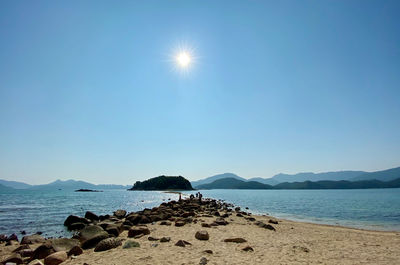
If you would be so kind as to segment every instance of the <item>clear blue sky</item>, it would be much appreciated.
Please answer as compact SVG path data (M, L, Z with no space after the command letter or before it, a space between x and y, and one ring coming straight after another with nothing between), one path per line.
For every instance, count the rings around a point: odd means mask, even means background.
M0 1L0 178L45 184L56 179L80 179L96 183L119 183L126 184L162 174L185 176L193 180L225 172L233 172L244 177L269 177L280 172L291 173L306 171L366 170L370 171L400 166L400 1L186 1ZM170 59L180 44L193 51L195 62L185 75L175 70L175 65Z

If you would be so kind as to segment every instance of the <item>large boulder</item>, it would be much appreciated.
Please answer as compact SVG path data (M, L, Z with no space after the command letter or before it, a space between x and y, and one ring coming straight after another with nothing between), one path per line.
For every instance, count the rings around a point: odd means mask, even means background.
M21 243L22 244L28 244L43 243L47 240L41 236L37 234L32 234L34 235L25 236L22 238Z
M128 233L128 237L133 237L141 235L146 235L150 234L150 230L146 227L145 226L141 227L131 227Z
M70 256L77 256L82 254L83 252L82 248L79 246L75 246L73 247L68 251L67 255Z
M44 264L47 265L57 265L67 260L68 258L67 253L64 251L58 251L60 252L56 252L48 256L44 259Z
M7 242L12 241L18 241L18 239L17 235L13 233L14 234L10 234L12 235L8 236L6 240Z
M80 217L75 215L71 215L69 216L68 216L66 220L64 222L64 226L68 226L67 227L74 223L81 223L88 224L89 222L89 220L85 218Z
M110 249L115 248L122 245L122 243L120 239L116 238L106 238L108 239L104 239L97 244L94 250L96 252L105 251Z
M21 255L17 253L13 253L12 255L1 261L1 264L13 263L18 264L22 264L23 262Z
M73 223L68 226L68 230L74 231L75 230L80 230L82 229L87 225L81 222L76 222L78 223Z
M43 259L49 255L55 252L52 245L50 241L48 241L43 244L37 247L34 251L32 257L32 259Z
M199 240L207 240L209 239L209 235L207 231L197 231L195 235L195 238Z
M126 211L124 210L118 209L120 210L116 210L114 213L114 216L120 219L124 218L126 215Z
M97 221L99 220L99 216L90 211L87 211L85 214L85 218L93 221Z
M71 249L77 246L79 246L79 240L75 239L63 238L59 238L57 239L53 239L51 240L51 244L53 248L56 252L63 251L69 252Z
M122 229L121 225L113 224L112 225L108 225L105 229L108 234L112 236L118 237Z
M81 247L84 249L92 248L96 246L98 242L109 237L108 233L101 228L102 227L95 225L91 225L93 226L88 226L81 230L79 234L80 239L81 243Z

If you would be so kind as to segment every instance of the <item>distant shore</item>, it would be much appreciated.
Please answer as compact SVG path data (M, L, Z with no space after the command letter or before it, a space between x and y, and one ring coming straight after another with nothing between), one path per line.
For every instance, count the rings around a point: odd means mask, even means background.
M99 247L86 249L79 255L69 255L62 264L130 264L134 263L149 264L300 264L397 264L400 260L400 232L375 231L330 225L324 225L278 219L268 216L253 215L233 206L227 209L226 204L205 206L194 204L188 200L184 200L183 204L166 203L162 205L171 205L173 210L164 211L180 215L182 217L171 217L166 221L150 221L150 223L128 226L128 220L132 221L145 214L152 217L151 212L140 212L129 215L122 211L116 211L113 216L107 217L102 221L95 221L88 227L101 225L109 233L117 233L109 241L121 242L111 249L104 251L93 251ZM0 243L0 262L11 256L16 248L21 248L21 244L14 241L6 247L6 243ZM35 252L42 242L29 244L27 248L32 250L19 250L21 259L28 262L27 253ZM136 246L131 248L123 248L128 242ZM119 227L120 232L113 231L113 227ZM156 207L158 214L162 208ZM139 231L148 231L141 235ZM223 242L231 240L235 242Z

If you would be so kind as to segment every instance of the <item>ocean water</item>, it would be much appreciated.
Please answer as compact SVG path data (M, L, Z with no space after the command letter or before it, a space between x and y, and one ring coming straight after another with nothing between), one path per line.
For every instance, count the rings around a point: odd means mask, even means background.
M333 224L366 229L400 231L400 189L367 189L363 190L202 190L204 197L220 199L233 203L243 208L248 207L250 212L257 214L269 214L280 218L326 224ZM58 237L72 235L62 226L65 219L69 214L83 215L89 210L99 214L110 214L117 209L124 209L128 211L135 211L156 206L165 201L178 199L178 195L173 193L115 190L107 190L97 193L90 193L59 190L46 192L28 191L19 190L12 193L0 193L0 234L18 233L23 230L29 234L41 231L46 236Z

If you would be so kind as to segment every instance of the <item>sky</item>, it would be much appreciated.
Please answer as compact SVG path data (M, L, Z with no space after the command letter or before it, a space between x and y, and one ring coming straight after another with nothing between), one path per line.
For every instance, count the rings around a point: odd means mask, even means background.
M400 166L400 15L400 1L328 1L119 1L0 1L0 178L37 184L50 182L56 179L78 179L96 183L129 184L159 175L181 175L192 181L225 172L232 172L244 177L270 177L279 173L317 172L347 170L375 171ZM174 59L179 49L188 51L193 58L186 71L179 70Z

